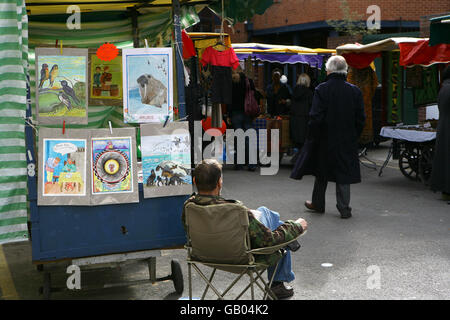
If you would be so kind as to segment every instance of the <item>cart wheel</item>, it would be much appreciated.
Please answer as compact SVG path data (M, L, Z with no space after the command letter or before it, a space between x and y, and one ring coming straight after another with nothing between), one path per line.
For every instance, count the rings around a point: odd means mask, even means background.
M401 152L399 159L399 167L403 175L408 178L415 181L419 180L418 171L419 173L419 162L420 152L417 147L412 147L406 149Z
M184 290L184 283L182 271L181 267L178 261L179 260L172 260L171 263L171 270L172 274L171 277L174 284L174 287L177 294L182 294Z
M429 180L431 176L432 166L434 154L433 146L431 145L429 146L425 146L422 150L422 151L419 162L419 176L421 181L426 185L428 185Z

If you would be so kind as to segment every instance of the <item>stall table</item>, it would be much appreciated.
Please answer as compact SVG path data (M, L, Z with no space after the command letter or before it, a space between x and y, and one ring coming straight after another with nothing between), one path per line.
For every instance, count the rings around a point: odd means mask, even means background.
M436 130L431 127L427 127L416 125L411 125L407 126L400 126L394 127L390 126L381 128L380 136L393 139L389 150L388 155L384 163L379 172L380 177L383 170L387 165L391 157L399 160L399 167L403 175L412 180L419 180L426 184L431 176L432 165L436 135Z

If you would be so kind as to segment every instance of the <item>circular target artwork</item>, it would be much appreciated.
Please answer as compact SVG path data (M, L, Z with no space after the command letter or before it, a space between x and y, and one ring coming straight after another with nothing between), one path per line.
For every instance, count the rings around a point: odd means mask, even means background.
M95 176L103 183L110 184L116 184L126 179L130 172L130 162L128 158L122 151L118 150L105 150L97 155L95 159L93 168Z

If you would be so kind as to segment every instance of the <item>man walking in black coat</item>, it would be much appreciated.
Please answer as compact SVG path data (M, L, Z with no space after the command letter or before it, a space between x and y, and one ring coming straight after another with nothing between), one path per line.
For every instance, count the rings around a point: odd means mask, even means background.
M358 153L358 140L364 127L365 119L363 100L362 94L359 88L347 82L346 78L348 66L345 59L341 56L333 56L326 62L327 80L316 88L310 114L309 133L314 142L315 158L314 174L316 177L311 201L306 201L305 206L309 209L321 213L325 213L325 194L328 181L336 182L336 191L337 207L343 219L351 217L350 196L350 184L361 183L361 178Z

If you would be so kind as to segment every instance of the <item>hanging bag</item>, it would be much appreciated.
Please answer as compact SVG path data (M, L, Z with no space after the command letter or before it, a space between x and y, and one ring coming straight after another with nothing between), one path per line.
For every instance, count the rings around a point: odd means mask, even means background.
M245 105L245 114L252 118L256 118L260 113L260 109L255 97L254 92L251 88L249 79L246 76L246 84Z

